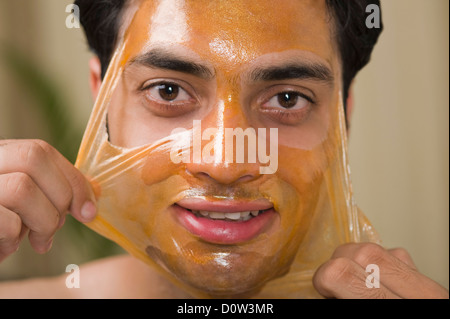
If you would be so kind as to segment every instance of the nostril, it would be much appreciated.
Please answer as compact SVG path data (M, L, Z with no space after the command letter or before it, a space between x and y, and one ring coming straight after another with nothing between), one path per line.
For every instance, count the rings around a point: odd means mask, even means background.
M199 172L192 174L199 179L204 180L209 180L213 179L210 175L205 172Z
M246 183L244 182L249 182L255 179L256 177L257 176L250 175L246 175L241 177L235 182Z
M187 164L186 170L188 174L204 182L226 185L230 185L231 184L249 182L256 179L261 176L259 173L259 164L231 164L226 165L220 164L216 164L212 165L203 163L199 164Z
M226 185L238 183L244 183L249 182L257 178L257 176L254 176L250 174L247 174L243 176L233 176L233 174L228 174L224 176L212 176L209 174L205 172L198 172L193 174L192 175L196 178L205 182L214 182L214 183Z

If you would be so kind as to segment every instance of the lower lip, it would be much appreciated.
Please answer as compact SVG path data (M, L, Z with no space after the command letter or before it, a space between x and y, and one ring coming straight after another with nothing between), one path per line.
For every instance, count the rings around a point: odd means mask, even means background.
M178 205L174 205L175 213L177 220L191 233L210 243L223 244L237 244L249 241L265 231L272 225L277 214L274 209L267 210L257 216L245 221L238 221L216 220L196 216L190 211Z

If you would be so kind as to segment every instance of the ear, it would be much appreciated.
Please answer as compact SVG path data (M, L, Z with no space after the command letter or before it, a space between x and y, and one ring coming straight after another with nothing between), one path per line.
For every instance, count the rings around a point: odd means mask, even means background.
M101 65L100 61L97 56L93 57L89 60L89 67L90 73L89 80L91 92L94 100L96 100L97 97L102 83L101 74Z
M352 83L350 86L346 103L346 118L348 129L349 130L351 126L351 119L353 114L354 106L354 97L353 92L354 82L352 82Z

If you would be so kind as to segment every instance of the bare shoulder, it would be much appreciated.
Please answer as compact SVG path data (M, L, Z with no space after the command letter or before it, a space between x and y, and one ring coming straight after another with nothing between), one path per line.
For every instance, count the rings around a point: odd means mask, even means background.
M174 286L150 267L130 255L121 255L93 261L80 266L79 271L79 288L67 288L66 281L70 274L64 274L58 277L30 279L10 282L0 283L0 298L62 298L89 299L93 298L97 299L120 298L169 298L186 297Z

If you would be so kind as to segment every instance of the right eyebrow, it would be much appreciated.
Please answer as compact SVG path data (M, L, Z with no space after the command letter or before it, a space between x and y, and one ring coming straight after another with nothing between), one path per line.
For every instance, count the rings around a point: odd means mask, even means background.
M266 68L256 68L251 72L250 77L253 81L272 81L290 79L309 79L332 84L334 80L331 70L325 65L318 63L306 63L299 62L295 63L290 63L280 66L273 66Z
M214 77L214 73L206 66L196 62L187 59L183 56L177 56L176 54L159 49L153 49L144 54L133 59L130 63L130 65L137 64L143 65L152 68L156 68L170 70L184 73L193 75L199 77L203 79L210 79Z

